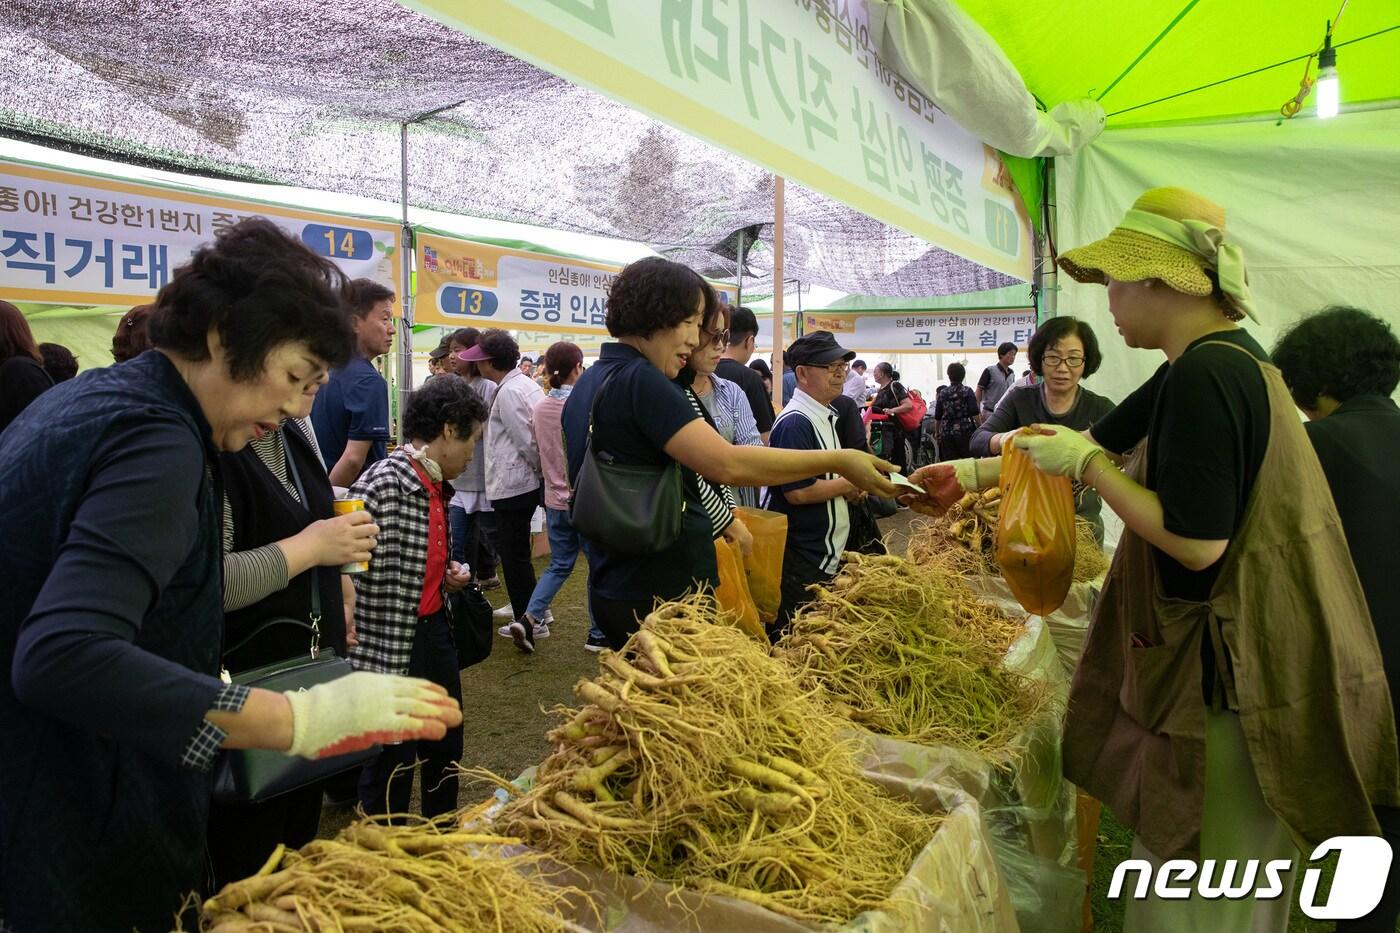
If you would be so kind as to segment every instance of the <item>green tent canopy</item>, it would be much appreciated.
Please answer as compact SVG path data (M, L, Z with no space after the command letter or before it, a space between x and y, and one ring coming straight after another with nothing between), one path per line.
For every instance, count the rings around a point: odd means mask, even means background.
M1306 58L1321 46L1328 19L1335 17L1341 0L1233 0L1227 3L1196 0L1122 0L1113 4L1094 0L1057 0L1053 3L1008 3L1003 0L959 0L959 5L990 33L1020 72L1031 92L1048 107L1083 96L1098 99L1108 114L1108 129L1174 122L1199 122L1272 114L1297 93ZM1351 0L1333 32L1344 109L1400 101L1400 4L1392 0Z

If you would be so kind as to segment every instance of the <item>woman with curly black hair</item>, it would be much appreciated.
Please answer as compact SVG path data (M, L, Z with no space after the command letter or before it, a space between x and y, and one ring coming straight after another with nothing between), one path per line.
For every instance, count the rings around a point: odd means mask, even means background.
M701 342L701 324L714 318L718 299L712 287L689 267L654 256L628 265L611 286L606 327L617 342L603 345L598 363L582 375L565 405L562 422L566 440L570 483L575 488L591 438L593 453L624 465L662 467L678 461L682 466L685 507L682 532L672 544L654 553L638 555L612 551L601 542L591 541L590 595L594 618L613 648L620 648L654 604L718 582L711 523L701 503L697 474L730 486L777 485L826 474L841 474L859 488L892 497L896 489L883 475L893 468L860 450L802 451L731 445L696 412L675 380Z
M1400 721L1400 574L1395 573L1394 540L1400 525L1400 409L1391 397L1400 381L1400 343L1390 326L1375 316L1351 307L1332 307L1300 321L1282 336L1271 354L1296 404L1310 419L1305 428L1328 480L1375 629L1396 715ZM1400 882L1393 867L1380 905L1362 921L1338 924L1338 930L1361 929L1394 930L1400 913ZM1383 833L1393 848L1400 847L1400 810L1379 805L1374 809Z
M0 601L0 928L20 930L168 930L187 893L201 888L213 763L220 748L254 748L313 758L367 748L385 734L411 739L437 735L461 722L460 706L434 684L381 674L357 673L300 691L279 692L223 681L219 675L223 620L218 453L235 452L297 413L351 351L351 334L343 313L347 284L340 270L267 220L255 217L224 229L180 267L158 295L149 330L154 349L120 365L94 369L43 393L0 436L0 567L4 568L4 599Z
M467 585L471 574L450 556L447 505L453 497L449 481L461 474L471 460L487 416L487 407L459 375L444 374L426 383L413 396L403 416L404 445L370 466L349 491L364 500L366 510L379 527L378 547L365 572L356 575L355 629L358 642L350 651L349 662L358 669L423 678L442 687L457 703L461 703L461 680L444 596ZM404 814L409 808L415 761L422 760L421 807L424 817L435 817L457 808L458 779L452 767L461 759L463 740L460 724L440 739L386 745L379 758L365 767L360 781L360 803L367 814Z

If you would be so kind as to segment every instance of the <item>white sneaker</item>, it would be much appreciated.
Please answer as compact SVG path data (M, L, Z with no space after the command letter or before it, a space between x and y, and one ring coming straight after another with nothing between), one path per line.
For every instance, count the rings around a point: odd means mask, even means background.
M516 647L520 652L528 654L533 653L535 649L533 637L533 633L527 633L524 623L518 621L513 623L508 627Z
M553 621L552 616L549 612L546 612L545 619L535 623L533 632L536 638L546 638L550 636L549 623ZM506 638L512 638L511 628L511 624L509 623L498 628L497 632L499 636ZM494 615L500 616L501 612L497 610Z
M539 621L543 622L547 626L554 622L554 617L551 609L547 609L544 613Z
M507 604L493 611L493 616L497 618L514 619L515 616L512 605Z

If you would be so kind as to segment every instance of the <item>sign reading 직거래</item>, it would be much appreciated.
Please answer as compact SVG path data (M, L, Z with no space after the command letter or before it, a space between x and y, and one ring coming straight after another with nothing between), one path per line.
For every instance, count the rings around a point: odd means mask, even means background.
M333 260L350 278L370 278L398 292L400 228L392 223L308 211L147 184L0 160L0 296L12 301L96 304L135 304L149 301L198 247L213 240L218 231L253 215L268 218L318 254Z

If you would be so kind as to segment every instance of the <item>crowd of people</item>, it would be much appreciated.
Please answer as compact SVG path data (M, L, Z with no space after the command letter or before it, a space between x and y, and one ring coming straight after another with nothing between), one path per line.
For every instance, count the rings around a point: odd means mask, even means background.
M1010 343L971 387L963 364L951 364L928 413L939 462L919 466L905 425L925 404L887 361L870 367L825 330L805 334L786 347L781 375L753 359L758 322L685 265L654 257L629 264L610 287L606 342L593 366L566 340L532 360L505 330L456 329L429 354L431 377L406 399L395 445L386 383L373 363L394 345L393 290L345 275L274 225L256 217L222 231L180 268L152 304L130 310L113 336L114 365L73 376L76 360L36 344L20 310L0 301L0 559L8 582L0 629L0 929L167 929L184 895L254 873L273 848L312 839L324 797L353 800L369 814L405 814L416 776L424 817L454 810L463 745L462 673L452 605L466 587L506 589L500 633L529 655L551 634L553 602L584 554L587 567L587 650L620 649L654 605L717 586L716 542L753 548L740 508L758 505L788 516L776 641L814 585L834 578L847 552L882 549L877 519L904 505L932 515L999 480L1001 452L1021 447L1040 470L1072 480L1077 511L1102 536L1105 503L1124 526L1073 683L1062 748L1066 775L1132 825L1139 858L1296 859L1298 845L1338 835L1400 835L1400 775L1392 678L1400 674L1400 589L1386 543L1400 516L1400 410L1390 397L1400 380L1400 341L1378 317L1341 307L1305 317L1268 353L1239 322L1261 317L1220 207L1180 188L1145 193L1109 237L1059 257L1067 275L1106 286L1114 324L1128 346L1162 351L1166 361L1144 385L1116 404L1083 385L1105 362L1098 335L1074 316L1047 318L1027 346L1030 379L1017 377ZM308 760L356 752L364 763L264 801L210 799L221 750L268 749ZM1289 898L1130 902L1130 924L1169 929L1283 929ZM279 660L329 651L354 672L301 690L264 690L239 679ZM538 578L531 557L536 511L542 509L551 562ZM1400 895L1392 884L1376 914L1394 926ZM608 478L626 474L636 496L606 496ZM901 494L887 474L903 469L922 492ZM786 402L771 404L774 377Z

